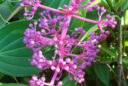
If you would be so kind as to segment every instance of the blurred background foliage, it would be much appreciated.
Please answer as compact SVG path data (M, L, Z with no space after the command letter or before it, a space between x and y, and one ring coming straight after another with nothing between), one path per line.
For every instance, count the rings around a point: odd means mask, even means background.
M34 21L35 20L28 21L27 22L23 16L23 13L26 8L23 8L19 7L20 0L0 0L0 86L28 86L28 82L31 77L31 75L36 74L40 76L45 75L49 80L52 74L51 70L43 71L38 70L35 66L30 66L30 61L32 54L31 50L27 49L23 43L22 44L23 33L27 27L29 23ZM65 84L62 86L117 86L117 82L118 82L117 78L118 74L117 72L118 68L118 37L118 28L112 29L107 27L104 29L106 29L110 30L111 34L105 39L100 41L100 45L96 46L100 49L100 53L95 57L95 61L93 62L92 66L86 68L85 70L86 74L85 78L85 82L81 84L76 83L74 80L71 83L68 78L68 74L64 71L62 79L63 80ZM113 16L116 17L117 21L121 21L122 31L122 39L123 37L122 44L122 58L123 56L122 63L123 61L122 69L121 86L128 86L128 0L96 0L93 4L97 3L101 6L103 6L107 9L107 13L109 13ZM86 34L81 38L82 41L86 41L87 37L88 38L92 31L97 31L98 33L98 29L96 25L85 22L74 18L73 17L70 25L69 32L70 33L73 31L75 27L83 27L84 30L86 30ZM64 4L69 4L70 0L41 0L44 5L58 9L61 9ZM79 9L78 15L84 17L95 20L97 20L98 16L96 11L90 12L89 13L82 9ZM50 57L50 54L48 53L53 51L52 47L49 47L44 49L44 54ZM38 13L43 10L40 9L35 15L35 19L39 18ZM76 52L80 52L79 49L75 48L71 51ZM82 4L86 3L89 0L85 0Z

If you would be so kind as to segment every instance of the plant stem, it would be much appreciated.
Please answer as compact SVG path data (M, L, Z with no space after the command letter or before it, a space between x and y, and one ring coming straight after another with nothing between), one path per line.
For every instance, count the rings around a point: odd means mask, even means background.
M9 17L7 21L7 22L11 20L12 18L13 17L20 11L22 7L19 6Z
M55 12L65 14L69 11L65 12L67 11L65 11L52 8L39 4L38 3L37 7L49 10ZM97 21L85 18L75 15L70 15L73 17L84 21L92 23L97 24L100 22L98 21Z
M40 0L37 0L37 4L41 3L40 2Z
M118 27L117 25L118 31L118 47L119 45L118 50L118 86L121 86L121 82L122 78L121 80L122 76L122 31L121 20L118 20Z
M96 24L100 23L98 22L100 21L95 21L90 19L84 18L76 15L72 15L72 17L82 20L88 22Z
M122 53L124 53L125 53L125 35L123 33L122 38ZM124 86L127 86L125 76L124 71L124 67L122 65L122 73ZM124 27L125 28L122 27L123 28L123 32L127 29ZM122 55L123 57L121 58L125 58L125 55L124 54ZM125 17L124 20L125 22Z
M72 16L68 15L70 16L67 16L67 20L68 19L66 23L65 21L65 24L63 28L61 36L61 40L64 40L67 33L67 32L71 19Z
M52 86L55 82L57 76L59 72L57 71L56 70L52 78L50 85ZM56 67L59 68L59 66Z
M127 86L125 77L124 70L123 66L122 65L122 70L123 82L124 86Z
M71 15L67 15L67 20L64 25L62 31L61 36L61 40L59 41L62 41L62 44L59 44L60 48L59 47L60 53L60 57L58 58L63 59L65 55L64 50L64 44L63 43L65 39L69 26L72 16ZM51 81L51 86L53 85L57 76L59 72L56 70ZM71 7L72 0L71 1L69 8L70 7ZM57 68L59 68L59 64L58 63ZM57 9L49 8L55 10ZM45 7L48 8L50 7ZM55 12L55 11L54 10L54 12Z

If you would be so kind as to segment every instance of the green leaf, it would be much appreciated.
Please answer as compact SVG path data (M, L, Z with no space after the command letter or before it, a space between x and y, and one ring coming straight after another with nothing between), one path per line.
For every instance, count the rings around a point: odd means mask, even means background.
M99 79L107 86L109 86L109 70L107 66L105 64L95 63L94 66L94 71Z
M10 6L9 8L8 3L10 2L6 1L4 3L0 4L0 17L1 15L0 19L0 23L1 27L6 23L6 20L11 12L10 10ZM4 21L4 19L5 19L5 20Z
M68 76L64 78L63 81L63 85L61 86L76 86L77 84L77 83L74 79L71 81L70 81Z
M102 46L103 47L98 48L100 49L100 51L104 52L109 55L112 56L117 57L116 48L115 50L113 49L109 49Z
M114 2L113 4L113 0L106 0L106 1L111 9L115 9L113 7Z
M42 0L42 4L48 6L49 6L53 8L57 8L61 7L62 8L64 4L70 5L69 4L70 0Z
M81 25L81 27L83 27L83 28L86 32L85 35L83 35L83 37L80 39L81 41L85 41L87 37L89 37L91 33L91 32L96 31L98 30L98 26L96 24L88 23L89 22L81 21L81 22L84 22L82 24L79 25L80 26ZM88 18L88 19L92 19L92 20L98 20L98 14L97 11L95 10L93 12L88 12L86 13L86 18ZM76 25L77 24L77 22L79 23L78 21L75 21L76 22L76 24L74 24L71 22L72 26L74 27L74 26L78 26L78 25ZM73 52L75 49L77 49L77 47L75 47L72 49ZM76 20L78 20L77 18ZM73 26L73 25L75 25ZM72 27L71 27L72 28ZM74 28L73 29L74 29Z
M84 24L83 28L86 32L85 35L81 38L81 42L82 41L88 37L89 35L90 37L91 32L96 31L98 30L98 26L95 24L90 23L86 22L84 22ZM87 19L98 20L98 13L95 9L93 12L87 12L86 17Z
M70 0L41 0L43 5L57 9L62 8L64 4L69 5ZM38 9L38 10L34 16L35 20L36 19L40 18L39 13L44 10L46 9Z
M74 29L79 27L83 27L85 23L85 21L79 19L73 18L72 17L71 21L69 29L70 28L69 30L73 31ZM86 17L86 15L87 11L85 9L81 8L78 10L78 16L85 17ZM83 4L83 5L87 3L88 0L84 0L81 4Z
M0 86L27 86L27 85L14 83L9 83L11 84L1 84Z
M47 57L47 59L52 60L52 58L50 58L54 56L54 51L55 49L53 45L47 45L42 49L44 57Z
M123 63L124 67L128 70L128 59L127 58L123 58Z
M29 23L33 21L20 20L22 21L17 21L9 24L4 27L0 30L0 72L13 76L27 76L32 75L36 73L38 73L41 71L39 70L35 67L30 65L30 60L32 55L32 51L26 48L24 44L22 43L23 35L23 34L25 30L28 26Z
M123 4L125 0L118 0L116 5L115 8L117 12L118 10L118 8Z
M114 11L112 12L117 12L117 8L115 6L118 4L116 3L120 0L115 1L117 0L106 0L107 3L109 7L111 12ZM107 7L106 9L108 9Z
M100 4L105 7L105 8L110 9L110 8L106 0L101 0L101 3Z
M95 25L89 29L81 39L81 41L82 41L88 37L89 35L90 37L91 32L93 32L97 30L98 30L98 29L97 25Z
M99 17L98 16L98 11L96 10L91 11L93 12L87 12L86 17L87 19L96 20L97 21ZM87 31L95 25L97 24L88 23L90 22L85 22L84 25L83 29Z
M6 22L7 24L9 19L11 15L12 13L13 15L13 12L17 9L19 5L14 6L11 4L12 3L6 0L4 3L0 4L0 29L5 26ZM18 3L17 2L17 4L18 4Z
M121 7L121 8L124 12L128 7L128 0L125 0Z
M124 14L124 25L128 25L128 10L126 10Z
M0 72L0 80L4 75L4 74Z
M59 7L61 7L62 8L64 4L69 5L70 1L71 0L59 0L61 1L59 5Z
M128 31L123 31L123 35L127 35L126 36L128 35Z
M0 0L0 4L4 2L6 0Z

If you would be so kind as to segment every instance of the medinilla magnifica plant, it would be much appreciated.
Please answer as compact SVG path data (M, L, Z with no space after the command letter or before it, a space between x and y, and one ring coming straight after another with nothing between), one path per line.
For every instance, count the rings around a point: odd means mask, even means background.
M24 14L27 20L31 20L34 16L37 10L41 8L46 10L39 13L40 18L36 20L33 24L31 23L30 22L29 26L24 33L25 37L24 37L23 41L26 45L26 47L32 49L33 53L31 61L31 65L35 65L41 70L45 70L50 68L54 73L52 77L50 82L47 82L46 78L44 77L39 77L35 75L34 75L30 81L30 86L62 86L63 82L59 79L62 75L63 70L64 71L68 72L69 76L69 80L73 81L73 77L78 83L81 83L85 81L84 76L85 76L85 72L83 71L86 67L91 65L92 61L94 61L94 58L99 51L100 50L95 47L99 44L99 41L105 38L107 38L105 37L111 33L109 31L104 29L104 27L108 27L115 28L116 22L114 17L112 17L108 14L107 13L105 17L102 16L105 15L106 9L95 4L93 6L92 3L96 0L91 0L87 2L87 3L83 5L81 3L85 0L71 0L69 6L65 5L63 6L63 10L60 10L52 8L42 5L40 0L22 0L21 6L24 7L29 7L29 10L26 10ZM86 39L86 41L81 41L80 39L85 33L86 35L86 31L84 31L82 27L78 27L74 28L74 31L70 34L67 33L68 29L69 29L70 23L72 17L82 20L86 22L89 22L97 25L100 31L100 33L92 32L89 38ZM99 17L97 21L85 18L77 15L78 9L80 8L84 9L88 12L92 12L93 10L94 9L98 11L98 17ZM54 55L49 59L43 55L43 48L47 46L54 46ZM71 52L71 51L74 46L76 46L82 48L82 53L80 54L76 54Z

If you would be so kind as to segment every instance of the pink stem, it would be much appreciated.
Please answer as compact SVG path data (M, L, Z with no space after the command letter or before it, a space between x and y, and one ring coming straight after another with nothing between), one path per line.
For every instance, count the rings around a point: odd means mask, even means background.
M37 4L40 4L40 0L37 0Z
M72 16L70 15L68 15L67 18L69 20L66 21L64 26L63 27L61 35L61 40L60 41L64 42L65 37L67 33L67 32L70 22ZM65 54L64 51L64 44L62 43L63 44L59 44L60 48L60 59L63 59L65 55L63 54ZM59 72L57 71L56 70L52 78L51 83L52 84L54 84L56 78ZM48 10L52 10L53 11L54 9L54 12L59 12L59 13L63 12L52 8L50 8L45 6L45 8L48 8ZM58 69L59 67L59 63L57 67ZM69 3L71 4L73 2ZM70 5L70 6L71 6L72 5ZM41 5L41 7L42 7L42 6ZM43 5L43 7L44 7L44 6ZM68 25L68 26L67 27L67 25Z
M37 4L37 7L49 10L55 12L59 13L63 13L64 15L64 12L56 9L52 8L39 4L38 6Z
M84 18L76 15L72 15L72 17L82 20L88 22L96 24L98 24L99 21L95 21L90 19Z
M62 41L65 37L69 26L70 20L71 22L71 16L67 16L68 21L64 23L67 25L69 25L67 27L66 25L66 29L65 26L62 31L61 38Z
M63 40L64 40L67 33L68 27L68 26L64 26L66 25L69 25L70 24L71 16L67 16L68 21L65 22L65 24L63 27L61 35L61 40L59 40L63 42ZM65 55L63 54L65 54L64 51L64 44L62 43L63 44L59 44L60 48L60 59L63 59ZM56 70L52 78L51 83L51 84L55 84L54 83L59 72ZM61 11L51 8L44 6L47 8L49 9L47 10L54 10L54 12L59 12L60 14ZM59 64L58 63L57 68L59 68Z
M62 11L52 8L39 4L38 6L37 4L37 7L49 10L55 12L65 14L67 13L64 11ZM97 21L85 18L75 15L70 15L73 17L84 21L96 24L98 24L99 21Z
M69 53L65 55L73 57L78 57L79 56L80 57L82 55L71 54Z
M50 83L52 85L53 85L59 72L57 71L55 71L55 72ZM58 65L57 68L59 68Z

